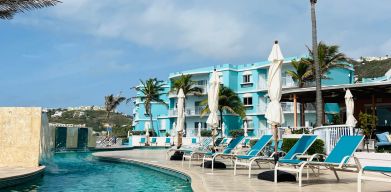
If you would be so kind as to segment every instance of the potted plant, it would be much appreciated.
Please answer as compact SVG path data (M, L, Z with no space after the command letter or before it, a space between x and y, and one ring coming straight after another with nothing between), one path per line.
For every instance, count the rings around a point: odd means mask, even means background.
M374 133L376 128L378 118L374 115L360 112L359 117L359 126L362 130L364 135L365 135L364 143L363 143L365 148L365 144L368 152L369 150L370 149L374 149L375 140L371 138Z

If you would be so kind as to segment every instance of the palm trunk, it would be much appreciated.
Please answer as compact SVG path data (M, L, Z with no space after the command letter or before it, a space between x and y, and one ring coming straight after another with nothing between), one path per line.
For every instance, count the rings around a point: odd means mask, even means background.
M321 126L322 122L322 116L323 106L321 88L321 78L319 62L318 57L318 47L317 34L316 17L316 13L315 11L317 0L310 0L311 6L311 11L312 31L312 47L313 55L315 70L316 93L316 126Z
M106 117L108 126L110 126L110 121L109 123L110 115L110 111L108 111ZM107 131L107 135L110 136L108 129Z

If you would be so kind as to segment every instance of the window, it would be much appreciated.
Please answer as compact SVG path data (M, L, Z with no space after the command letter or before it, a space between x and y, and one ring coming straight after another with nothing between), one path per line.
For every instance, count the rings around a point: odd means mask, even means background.
M253 104L252 99L252 97L244 97L243 100L244 105L247 106L251 106Z
M198 128L197 129L199 128L199 124L201 123L201 128L207 128L207 126L206 122L194 122L194 128Z
M243 83L251 83L251 75L249 74L245 74L247 75L243 75Z

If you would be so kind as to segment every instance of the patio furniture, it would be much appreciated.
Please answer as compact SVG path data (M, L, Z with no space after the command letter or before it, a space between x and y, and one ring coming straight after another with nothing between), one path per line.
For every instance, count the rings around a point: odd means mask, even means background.
M141 147L142 143L144 146L146 143L146 138L145 137L141 137L139 143Z
M386 149L390 148L391 150L391 143L390 136L389 132L385 132L377 134L376 135L377 140L376 144L376 148L379 149Z
M156 147L157 145L157 138L156 137L152 137L151 140L151 145L155 144Z
M360 171L358 175L357 191L360 192L362 191L362 181L364 180L371 181L390 182L391 182L391 167L375 166L364 166ZM383 175L382 177L373 175L364 175L364 172L368 172L384 174Z
M316 135L303 135L287 153L280 159L283 160L291 160L295 159L297 155L301 155L306 153L307 151L315 141L317 137ZM234 170L234 175L236 175L236 169L237 165L240 165L245 166L249 168L249 178L251 178L251 173L252 165L255 161L256 163L260 162L264 162L271 163L275 161L274 157L274 153L268 157L264 156L258 156L249 158L245 157L237 156L235 163Z
M313 168L318 168L318 173L320 166L325 167L333 171L338 181L339 179L337 171L354 172L358 172L359 168L359 163L353 164L349 164L348 161L364 138L363 136L342 136L337 143L328 156L321 154L315 154L307 161L296 159L280 159L277 163L275 167L275 176L274 180L277 184L277 179L276 174L278 170L289 171L298 173L299 182L299 186L302 187L302 174L304 167L311 168L313 171ZM321 157L325 157L325 160L322 162L318 161L314 161L315 157L319 159ZM309 173L307 168L307 180L309 177Z
M165 146L171 146L171 138L167 137L165 140Z
M215 160L217 157L227 155L232 154L233 151L239 144L243 139L244 138L243 136L239 136L231 141L227 147L221 152L209 152L205 153L203 158L202 169L204 169L205 161L207 160L212 161L212 166L211 164L212 172L213 172Z

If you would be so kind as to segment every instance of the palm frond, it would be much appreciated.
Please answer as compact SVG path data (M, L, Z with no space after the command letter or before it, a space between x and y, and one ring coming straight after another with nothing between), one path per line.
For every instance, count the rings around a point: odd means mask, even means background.
M0 19L12 19L14 15L15 14L19 12L29 11L34 9L38 9L46 7L53 6L61 2L57 0L0 0Z

